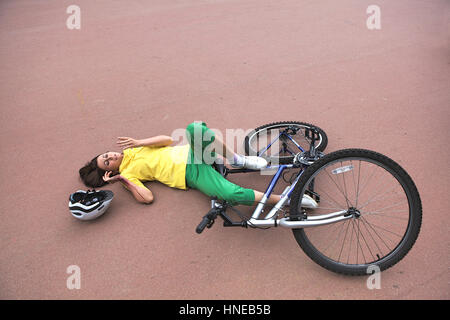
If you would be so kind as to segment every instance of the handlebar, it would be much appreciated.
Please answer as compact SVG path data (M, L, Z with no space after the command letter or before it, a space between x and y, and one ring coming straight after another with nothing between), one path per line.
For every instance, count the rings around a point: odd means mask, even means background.
M202 232L207 225L209 224L210 220L207 216L204 216L202 220L198 226L197 225L196 231L198 234L202 233Z
M212 208L202 219L202 220L198 226L197 225L196 231L198 234L202 233L205 228L206 227L210 228L211 227L220 211L220 209L216 208Z

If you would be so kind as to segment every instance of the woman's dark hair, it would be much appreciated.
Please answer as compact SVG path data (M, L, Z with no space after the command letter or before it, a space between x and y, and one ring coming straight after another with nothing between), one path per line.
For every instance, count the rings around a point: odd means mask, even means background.
M94 188L101 187L107 184L106 183L102 178L105 173L105 170L100 169L97 165L97 160L98 156L96 156L89 162L83 167L79 170L80 177L83 182L87 187Z

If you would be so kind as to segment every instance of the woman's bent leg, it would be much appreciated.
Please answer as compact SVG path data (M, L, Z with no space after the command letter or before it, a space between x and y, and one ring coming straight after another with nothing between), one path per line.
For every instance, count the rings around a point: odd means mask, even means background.
M272 194L269 198L267 202L267 204L271 205L275 205L281 198L281 196L280 195L276 195ZM254 190L253 190L255 194L255 204L259 203L262 199L264 195L264 193Z
M186 136L190 145L191 149L191 155L188 161L190 163L200 164L203 163L209 164L213 164L216 157L215 153L210 151L212 151L212 144L215 140L215 134L212 130L208 128L204 122L193 122L188 125L186 129Z
M216 138L212 145L214 151L221 155L231 163L233 163L235 160L235 152L223 142L223 141L216 137Z
M250 206L254 204L255 200L255 194L253 190L244 188L231 182L226 179L211 166L206 164L187 164L186 177L189 187L194 188L211 197L216 197L220 200L224 200L233 205L241 204ZM195 167L194 171L189 167ZM191 172L196 173L191 175Z
M215 158L215 152L209 152L213 150L220 154L232 163L235 161L235 153L222 141L216 138L215 134L212 130L208 128L204 122L193 122L186 127L186 134L191 147L186 173L186 180L189 187L197 189L209 196L214 196L233 204L254 205L261 201L264 194L258 191L241 187L227 180L215 170L211 166ZM273 205L280 200L280 195L271 195L267 203Z

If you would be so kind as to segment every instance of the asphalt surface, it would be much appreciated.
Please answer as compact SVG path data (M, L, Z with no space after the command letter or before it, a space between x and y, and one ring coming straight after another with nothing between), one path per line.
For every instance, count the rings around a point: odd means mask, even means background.
M0 132L1 136L0 231L0 299L446 299L450 298L448 196L450 185L449 165L450 5L449 1L388 0L308 1L286 0L262 0L95 1L77 0L81 15L80 29L70 30L65 23L71 14L65 11L74 1L0 1ZM352 147L371 149L391 157L405 168L418 186L423 205L423 224L417 243L401 262L381 274L381 289L367 289L367 277L350 277L334 274L313 263L299 248L290 230L275 228L267 230L224 228L218 223L198 236L194 230L209 207L209 198L194 190L184 191L167 188L159 183L148 183L156 198L149 206L136 203L129 192L118 184L106 187L116 195L108 212L96 221L82 223L71 216L67 206L69 194L83 187L77 170L95 155L105 151L121 151L114 145L118 136L144 138L181 129L194 120L203 120L214 130L249 129L274 121L293 120L315 123L327 132L330 141L327 152ZM264 190L269 178L254 174L232 176L231 180L244 186ZM374 4L380 6L381 29L369 30L367 7ZM79 266L81 289L68 289L68 266Z

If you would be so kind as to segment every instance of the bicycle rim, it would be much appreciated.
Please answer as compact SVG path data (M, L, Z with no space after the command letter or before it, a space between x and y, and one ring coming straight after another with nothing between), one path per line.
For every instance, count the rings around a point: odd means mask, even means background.
M246 143L246 149L248 154L261 156L272 162L286 163L291 161L295 155L303 150L309 150L311 141L307 136L305 131L313 127L312 125L291 122L283 122L263 126L256 129L247 136ZM324 133L320 129L319 138L315 145L318 150L326 149ZM300 129L294 134L289 134L290 138L279 133L288 128L290 126Z
M310 188L320 195L319 208L307 212L307 216L317 216L343 210L353 213L353 218L334 224L313 228L294 230L294 234L300 245L311 258L323 266L333 271L352 274L366 274L368 266L377 265L383 270L398 262L409 250L417 237L420 228L421 214L420 201L416 188L406 172L391 160L377 153L361 150L355 150L352 156L338 158L327 162L318 168L314 168L303 187L301 194Z

